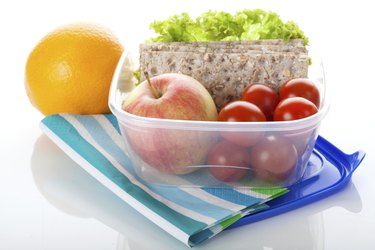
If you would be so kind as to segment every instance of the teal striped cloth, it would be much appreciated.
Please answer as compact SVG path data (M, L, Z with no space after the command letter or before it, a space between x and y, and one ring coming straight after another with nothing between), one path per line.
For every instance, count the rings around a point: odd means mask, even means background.
M269 189L255 188L243 189L203 187L199 188L166 186L150 183L137 176L132 163L125 150L116 118L112 115L82 115L58 114L44 118L41 122L41 129L49 137L68 155L90 174L140 213L182 242L191 247L196 245L214 236L239 219L256 211L267 208L266 202L287 192L287 188L275 188Z

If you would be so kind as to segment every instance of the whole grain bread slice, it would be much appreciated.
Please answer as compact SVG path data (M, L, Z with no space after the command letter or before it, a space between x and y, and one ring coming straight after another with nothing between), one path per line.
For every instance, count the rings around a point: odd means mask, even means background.
M292 40L288 42L284 42L281 40L262 40L258 41L218 42L176 43L166 43L140 44L140 67L142 71L146 71L152 76L170 72L186 74L198 80L205 86L212 96L219 111L226 104L231 101L239 99L241 93L245 87L251 83L258 82L264 83L276 89L285 81L291 78L300 77L307 77L309 61L308 51L303 44L302 40ZM140 80L145 80L142 76Z

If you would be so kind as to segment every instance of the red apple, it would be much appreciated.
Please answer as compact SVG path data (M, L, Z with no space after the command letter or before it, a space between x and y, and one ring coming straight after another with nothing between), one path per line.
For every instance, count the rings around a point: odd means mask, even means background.
M139 116L151 118L158 118L178 120L216 121L218 116L215 104L211 96L202 84L193 78L182 74L169 73L159 75L143 82L134 89L127 97L123 105L123 109L127 112ZM135 123L126 129L126 137L132 148L146 163L164 172L180 174L184 173L188 173L196 169L192 166L203 164L207 155L209 149L215 141L216 135L211 131L190 130L176 121L169 123L170 127L166 128L156 120L150 120L151 126Z
M161 74L143 82L132 91L126 99L123 105L123 109L128 112L135 115L146 117L169 119L182 120L211 121L216 121L218 116L215 104L210 94L202 84L193 78L186 75L173 73L168 73L166 74Z

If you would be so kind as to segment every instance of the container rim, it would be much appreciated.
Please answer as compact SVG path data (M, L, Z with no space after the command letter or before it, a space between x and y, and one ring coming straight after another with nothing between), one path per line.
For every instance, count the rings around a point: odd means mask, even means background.
M320 123L325 116L329 108L326 102L323 108L313 115L302 119L290 121L253 122L231 122L209 121L178 120L142 117L127 112L116 107L112 111L117 118L119 122L124 123L128 126L134 126L152 128L164 128L180 130L189 130L212 131L266 131L294 131L316 126Z

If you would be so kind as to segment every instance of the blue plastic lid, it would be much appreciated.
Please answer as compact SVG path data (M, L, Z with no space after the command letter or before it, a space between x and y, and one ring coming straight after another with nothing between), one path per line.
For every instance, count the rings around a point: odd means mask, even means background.
M309 204L329 196L337 192L347 185L348 182L351 178L352 174L361 163L365 156L365 151L358 151L349 155L344 153L324 138L319 136L316 142L313 153L309 161L308 170L301 181L291 186L288 193L267 203L271 207L269 208L249 215L239 220L227 228L232 228L248 224L268 218Z

